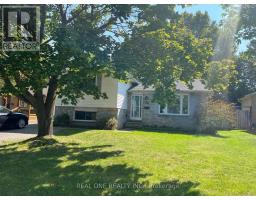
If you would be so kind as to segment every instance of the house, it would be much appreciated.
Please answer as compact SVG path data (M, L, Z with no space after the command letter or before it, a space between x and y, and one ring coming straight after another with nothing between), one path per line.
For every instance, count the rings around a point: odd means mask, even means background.
M175 105L162 107L158 104L152 101L154 92L154 87L145 88L140 84L124 83L119 81L119 80L104 76L101 76L101 81L98 82L102 92L106 92L108 99L103 99L95 100L92 96L87 96L83 99L79 99L77 105L64 105L61 103L61 99L57 99L55 109L55 115L59 115L63 113L67 113L70 116L72 125L93 127L97 126L97 122L104 118L113 116L117 118L119 128L126 126L136 125L137 126L150 126L169 127L187 129L196 129L198 122L198 115L203 105L207 100L209 92L202 83L202 82L196 79L193 83L193 89L189 89L185 84L181 82L177 84L177 99Z
M127 100L127 90L131 87L131 83L124 83L116 79L102 75L101 76L97 76L96 83L98 87L99 87L101 91L106 93L108 98L106 99L100 99L96 100L91 96L85 96L84 99L79 99L77 104L75 106L70 104L62 104L61 99L57 98L55 106L55 115L59 115L64 113L68 114L71 120L71 125L76 126L80 126L95 127L99 121L105 118L116 117L118 121L118 126L119 128L123 127L127 119L127 107L128 109Z
M246 116L248 116L248 117L250 121L250 125L255 128L256 124L256 92L254 92L249 94L248 94L243 97L240 99L241 105L241 110L245 112Z
M34 108L30 105L25 102L19 98L13 95L8 95L6 96L1 96L0 99L0 105L6 107L11 110L16 112L20 112L26 114L29 118L30 123L36 123L37 121L37 119Z

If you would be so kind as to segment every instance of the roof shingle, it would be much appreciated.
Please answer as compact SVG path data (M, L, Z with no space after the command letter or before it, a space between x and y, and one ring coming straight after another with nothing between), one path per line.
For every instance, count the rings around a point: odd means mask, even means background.
M198 79L194 80L192 84L193 86L193 88L191 89L188 88L184 82L179 81L176 86L176 89L179 91L197 91L208 92L211 90L208 90L202 82ZM155 89L151 86L150 86L146 88L143 88L145 87L141 84L138 84L138 85L130 89L129 91L154 91Z

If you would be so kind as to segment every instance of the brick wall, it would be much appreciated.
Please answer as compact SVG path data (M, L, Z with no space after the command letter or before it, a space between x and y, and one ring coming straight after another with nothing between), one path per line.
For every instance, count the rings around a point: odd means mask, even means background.
M153 92L148 91L144 91L140 93L137 92L137 94L141 94L143 95L142 110L142 122L143 126L148 126L167 127L178 128L182 129L193 130L197 129L198 122L198 118L201 111L203 105L207 100L207 93L197 92L193 92L189 93L190 97L189 106L190 113L189 116L180 115L167 115L159 114L159 105L156 103L152 102L153 96ZM129 106L130 102L132 93L130 93L128 98ZM149 101L145 103L144 99L146 95L149 99ZM128 115L130 118L130 106L128 108Z
M69 116L71 120L71 126L91 127L96 127L97 125L97 121L99 121L106 118L116 117L117 118L119 122L118 127L121 128L122 128L126 120L126 110L122 109L118 110L117 108L91 108L81 107L63 106L56 106L55 109L55 116L60 115L64 113L67 113ZM96 123L95 121L89 122L91 121L79 121L73 120L75 110L87 111L96 112Z

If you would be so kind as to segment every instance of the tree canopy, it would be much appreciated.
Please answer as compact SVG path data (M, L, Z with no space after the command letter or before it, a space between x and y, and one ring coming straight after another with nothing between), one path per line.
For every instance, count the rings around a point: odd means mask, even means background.
M190 88L194 79L201 78L206 70L207 64L212 54L212 46L213 40L209 33L213 25L208 20L207 15L197 15L195 19L193 19L194 15L183 14L179 14L175 11L174 6L166 6L167 13L166 16L162 10L162 6L152 6L142 13L138 23L133 27L131 36L127 37L124 43L122 43L119 49L113 54L113 58L117 71L121 73L125 71L141 82L145 87L152 86L155 88L154 100L162 105L168 102L171 103L173 98L169 98L175 95L177 81L184 81ZM196 21L197 18L207 19L203 22L199 21L201 27L202 33L197 32ZM143 21L144 25L141 25L141 18ZM147 14L154 12L155 15ZM193 24L189 23L193 20Z
M57 96L61 97L65 103L70 102L75 104L78 98L82 98L86 95L92 95L96 98L107 98L107 94L102 93L94 83L95 75L103 73L118 78L127 79L127 74L131 75L146 86L153 85L156 89L155 100L160 103L170 101L171 97L175 91L175 83L179 80L183 81L190 86L193 79L202 77L212 53L213 36L212 32L215 28L206 14L189 15L176 12L175 5L40 5L41 9L40 16L41 21L40 26L40 52L6 52L6 56L0 61L0 75L4 83L0 93L5 94L10 93L19 97L34 107L38 118L39 127L38 136L44 136L52 133L52 120L55 100ZM199 19L200 26L195 23ZM196 29L200 27L201 33Z
M56 96L63 97L64 102L76 103L77 98L83 98L85 94L92 95L96 98L107 97L95 85L94 79L97 74L102 72L111 73L111 64L109 56L115 49L117 42L109 32L120 35L118 29L121 23L128 21L133 7L133 5L41 5L40 19L41 19L40 31L41 37L40 52L6 52L6 56L0 61L1 66L0 70L0 74L4 84L1 90L1 94L10 93L19 97L34 107L38 117L39 127L39 135L49 134L52 121L52 115ZM47 95L43 93L47 89Z
M233 79L229 87L229 99L233 102L238 103L240 98L249 93L256 91L255 87L256 85L256 70L255 66L256 50L256 5L240 5L238 6L226 6L226 15L231 17L235 15L237 16L238 20L236 19L238 22L236 28L236 32L234 33L234 37L236 42L236 46L240 45L243 41L243 44L246 40L248 42L247 48L244 52L240 52L234 59L236 66L236 71L237 71L236 75Z

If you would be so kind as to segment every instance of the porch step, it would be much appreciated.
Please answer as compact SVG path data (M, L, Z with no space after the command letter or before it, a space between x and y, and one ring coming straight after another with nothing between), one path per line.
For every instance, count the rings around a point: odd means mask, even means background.
M131 121L127 121L125 125L125 128L141 128L142 126L142 122L140 121L133 121L129 120Z

